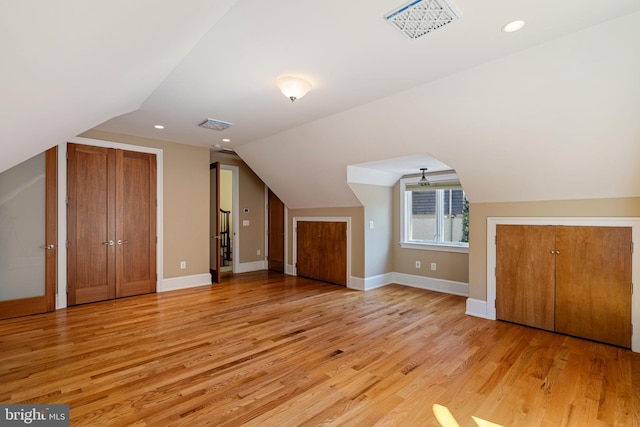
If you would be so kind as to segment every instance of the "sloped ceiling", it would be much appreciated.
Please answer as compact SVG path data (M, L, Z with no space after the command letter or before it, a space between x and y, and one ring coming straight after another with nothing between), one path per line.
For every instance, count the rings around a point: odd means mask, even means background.
M0 6L0 112L0 172L26 159L116 116L136 110L178 64L200 39L233 4L233 0L195 0L176 2L110 0L99 2L79 0L37 1L7 0Z
M0 171L90 128L204 146L222 144L235 150L290 208L359 205L347 183L347 166L398 158L417 158L415 172L433 157L456 170L472 202L479 202L639 196L640 98L640 3L636 0L542 0L534 2L456 0L454 7L462 14L459 20L418 40L408 40L382 18L400 3L389 0L363 2L288 0L189 1L172 3L111 1L100 4L65 0L54 2L13 2L0 16L0 45L10 66L1 67L0 132ZM315 86L307 96L291 104L276 88L274 80L283 73L303 74ZM196 126L207 117L234 123L230 129L216 133ZM517 17L529 21L520 33L503 34L500 26ZM153 128L153 124L165 124L163 132Z

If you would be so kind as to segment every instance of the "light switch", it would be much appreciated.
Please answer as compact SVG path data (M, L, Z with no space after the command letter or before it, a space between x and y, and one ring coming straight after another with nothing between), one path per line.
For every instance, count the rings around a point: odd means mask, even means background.
M369 222L369 228L372 229L374 228L374 221L372 220L370 221Z
M243 220L243 226L249 226L250 224L250 220Z

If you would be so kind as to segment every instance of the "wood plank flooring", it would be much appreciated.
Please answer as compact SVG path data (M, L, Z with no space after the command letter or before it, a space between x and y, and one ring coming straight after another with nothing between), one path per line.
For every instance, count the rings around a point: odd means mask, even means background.
M625 426L640 425L640 356L623 349L511 324L465 316L465 298L394 285L366 292L271 272L255 272L226 278L222 284L73 307L46 314L0 321L0 403L70 403L72 426L162 426L296 426L335 425L358 426Z

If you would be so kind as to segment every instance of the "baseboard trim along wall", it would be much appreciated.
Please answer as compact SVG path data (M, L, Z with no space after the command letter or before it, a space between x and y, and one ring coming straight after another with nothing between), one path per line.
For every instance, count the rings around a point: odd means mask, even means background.
M479 300L470 298L468 298L466 302L466 314L471 316L494 320L490 318L487 314L487 302L483 300Z
M240 263L239 262L237 271L234 271L234 273L244 273L254 271L264 270L267 269L266 261L262 260L261 261L257 261L245 263Z
M205 274L201 274L188 276L184 276L173 278L164 279L161 283L156 292L163 292L188 288L206 285L210 285L212 278L210 272Z

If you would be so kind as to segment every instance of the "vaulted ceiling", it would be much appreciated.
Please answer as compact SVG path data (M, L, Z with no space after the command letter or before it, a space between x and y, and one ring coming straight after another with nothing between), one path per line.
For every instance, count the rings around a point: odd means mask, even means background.
M289 207L351 206L360 204L348 186L347 166L354 165L378 175L387 169L397 175L431 165L455 168L472 202L622 197L640 196L640 4L639 0L487 1L456 0L452 5L460 19L420 38L408 39L383 18L403 2L380 0L364 2L289 0L192 0L183 2L115 1L97 3L73 0L31 2L11 1L0 14L0 48L4 55L0 73L0 170L6 169L47 148L91 128L208 147L218 144L235 150ZM274 80L284 73L306 77L314 86L305 97L292 103L279 92ZM234 124L222 132L197 127L207 117ZM509 35L500 30L504 24L516 18L528 21L523 30Z

